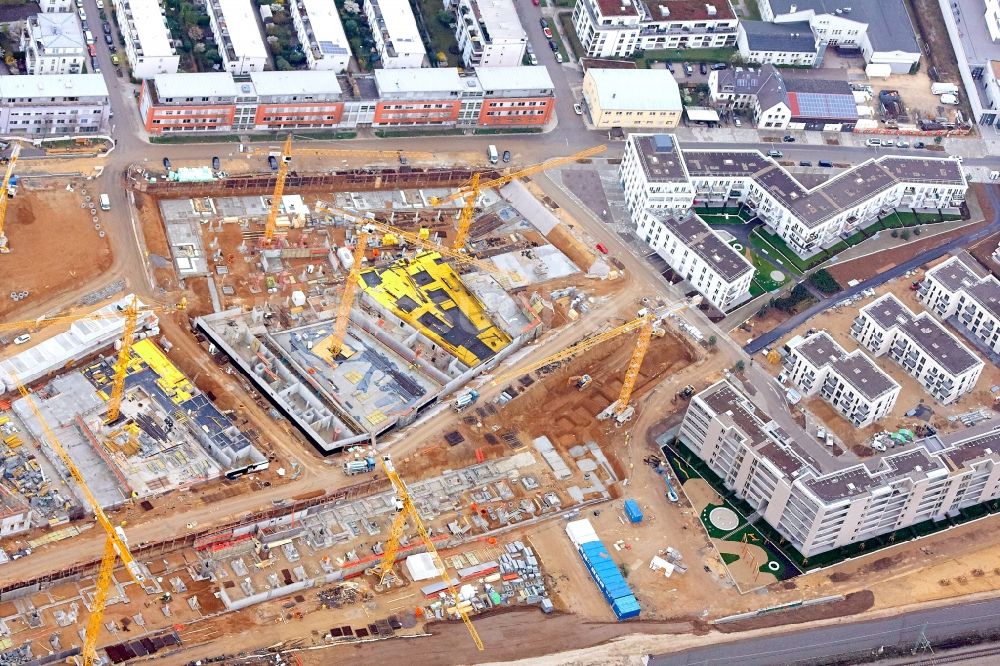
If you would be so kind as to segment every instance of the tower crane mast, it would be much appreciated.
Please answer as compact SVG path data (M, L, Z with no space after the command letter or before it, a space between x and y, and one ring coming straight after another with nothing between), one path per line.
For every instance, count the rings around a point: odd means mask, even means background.
M21 143L16 143L13 148L9 158L7 169L2 184L2 190L0 190L0 254L5 254L10 252L8 245L8 241L5 232L5 227L7 211L10 196L9 191L11 181L13 177L13 172L21 150Z
M264 241L267 245L272 244L276 229L277 218L280 212L281 202L292 156L292 135L288 134L283 145L278 166L278 173L272 197L271 205L266 222Z

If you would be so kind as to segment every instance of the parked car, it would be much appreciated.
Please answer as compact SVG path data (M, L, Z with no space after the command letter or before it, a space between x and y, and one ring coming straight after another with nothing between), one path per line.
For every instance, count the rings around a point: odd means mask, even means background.
M113 54L117 53L117 48L113 43L109 43L109 52Z
M724 70L728 68L728 64L726 63L716 63L712 65L711 69L717 71Z
M75 0L75 4L78 9L82 9L83 8L83 4L82 0Z
M104 33L110 35L112 32L110 23L106 21L105 20L102 24L102 28Z
M94 44L89 44L88 47L88 51L90 56L92 57L96 56L96 48Z
M505 163L509 163L511 159L511 154L509 150L505 150L502 155L502 161Z
M104 0L96 0L96 5L98 9L104 9Z
M559 52L555 52L554 56L557 63L563 63L564 60L562 54Z
M595 247L600 252L606 256L609 252L608 248L602 243L597 243Z
M917 149L921 149L925 148L925 143L923 142L916 142L913 146L913 148Z
M881 140L874 138L870 138L866 140L865 145L869 147L880 147L882 144Z
M793 137L789 135L785 135L784 137L783 135L782 141L786 143L793 143L797 140Z
M171 168L171 163L168 157L164 157L162 161L163 166L165 170L169 171Z
M807 160L804 160L799 162L799 166L804 167L812 167L812 162Z
M823 441L826 439L827 432L825 427L819 427L817 430L816 436L818 440Z
M215 171L219 171L221 167L221 165L220 158L217 156L213 156L212 161L212 169Z
M702 75L706 75L708 71L708 68L706 63L702 62L699 66L700 68L700 72Z
M674 74L675 70L673 64L669 62L666 62L665 64L668 71L669 71Z
M268 162L269 168L273 171L278 171L278 161L275 155L268 155Z
M95 73L99 72L99 64L97 59L96 56L92 56L94 57L91 57L91 69L95 71L93 72Z
M116 66L120 64L120 60L117 54L113 53L112 52L111 59L112 64Z
M81 21L86 21L87 17L85 9L81 6L79 9L79 16Z
M576 102L573 106L574 112L578 115L582 115L583 113L583 109L581 104Z
M542 29L543 35L547 38L552 38L553 36L552 30L547 27Z
M18 336L14 338L14 344L19 345L23 344L29 341L31 338L30 334L25 333Z
M895 142L891 139L883 139L880 141L880 145L884 147L893 147L895 146Z
M826 160L822 160L818 161L818 167L830 168L833 166L832 162Z
M895 145L899 148L908 148L910 144L906 141L902 140L898 140Z
M741 127L741 122L740 118L734 116L733 121L733 125L738 128Z
M558 50L558 45L552 39L548 39L548 44L550 48L553 52L557 52Z
M548 27L549 24L548 24L547 20L543 17L541 17L539 22L541 27L544 28Z
M113 40L111 35L110 34L106 34L105 33L104 38L108 46L112 46L113 44Z
M683 66L686 76L691 76L693 73L693 68L691 64L689 63L684 63Z
M538 6L540 5L540 0L532 0L533 5Z
M769 157L777 159L783 157L783 153L781 151L774 149L770 149L767 154Z

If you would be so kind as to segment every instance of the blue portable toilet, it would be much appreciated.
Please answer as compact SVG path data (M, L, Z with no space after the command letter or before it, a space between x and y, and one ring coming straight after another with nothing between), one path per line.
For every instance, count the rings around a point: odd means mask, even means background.
M643 518L643 514L641 509L636 501L632 499L626 499L624 506L625 512L630 522L635 523L641 522Z

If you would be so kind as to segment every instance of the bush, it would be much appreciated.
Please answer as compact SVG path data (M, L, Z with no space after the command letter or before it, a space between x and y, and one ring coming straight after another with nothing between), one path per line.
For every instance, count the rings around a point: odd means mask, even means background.
M900 237L899 236L899 232L896 230L892 230L891 233L891 237L896 238Z
M908 240L910 237L910 231L905 229L901 232L900 237L904 240Z
M912 231L912 232L914 236L918 236L921 234L921 230L918 228L914 228Z
M792 313L799 304L808 300L811 298L810 294L806 286L802 283L798 283L787 297L775 298L771 300L771 305L777 309L787 313Z
M828 295L839 292L842 288L832 275L825 269L821 269L810 276L809 280L812 285L821 292Z
M746 365L743 360L738 360L734 366L734 370L738 373L742 373L745 369Z

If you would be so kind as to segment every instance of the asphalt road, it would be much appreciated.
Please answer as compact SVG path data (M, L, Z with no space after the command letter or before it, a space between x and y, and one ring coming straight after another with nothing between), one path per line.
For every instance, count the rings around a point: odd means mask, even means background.
M821 659L843 654L863 658L859 653L871 654L881 647L897 646L910 649L917 645L922 629L931 643L955 636L960 636L979 631L994 631L1000 628L1000 600L967 603L908 613L887 618L840 624L819 628L798 630L770 636L717 644L673 654L663 654L650 657L649 666L711 666L734 663L743 666L772 666L814 663Z
M797 314L770 331L753 339L744 349L751 356L769 346L817 314L829 308L838 302L858 294L866 289L879 286L907 272L942 256L955 249L968 246L985 237L1000 230L1000 212L997 212L990 224L983 228L966 233L944 244L921 253L889 270L859 284L818 302L807 309ZM983 188L989 198L995 211L1000 211L1000 194L995 187Z

